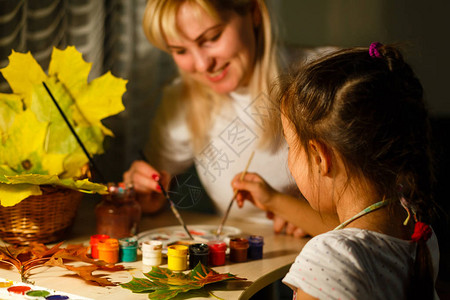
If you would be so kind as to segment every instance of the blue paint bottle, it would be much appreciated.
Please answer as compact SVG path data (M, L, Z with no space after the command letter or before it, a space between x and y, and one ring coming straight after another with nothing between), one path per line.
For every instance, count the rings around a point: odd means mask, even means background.
M262 236L255 235L253 235L248 238L249 243L248 254L248 258L252 260L262 259L263 255L263 250L264 240Z

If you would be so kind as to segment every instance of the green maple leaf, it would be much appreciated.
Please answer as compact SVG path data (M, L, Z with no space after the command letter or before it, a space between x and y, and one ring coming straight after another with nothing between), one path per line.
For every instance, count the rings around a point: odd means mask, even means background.
M171 299L178 295L178 294L194 290L198 290L202 288L207 284L233 279L245 280L229 273L219 273L208 267L203 265L199 261L198 265L187 274L173 272L167 268L153 267L151 271L144 274L147 279L134 277L130 282L120 285L124 288L130 289L133 293L149 293L149 299L160 300L164 300Z
M104 153L103 142L106 135L113 136L112 132L101 123L103 119L123 111L122 96L126 89L126 80L115 77L109 72L89 82L88 77L92 65L84 61L81 54L72 45L63 50L53 49L48 76L42 69L30 53L20 53L13 51L9 58L9 65L0 71L11 87L13 94L0 94L0 204L4 206L14 205L30 195L40 194L36 186L48 184L66 187L89 193L97 192L102 193L106 191L106 187L86 180L77 180L82 174L82 167L90 161L76 140L44 86L45 83L87 150L91 156Z

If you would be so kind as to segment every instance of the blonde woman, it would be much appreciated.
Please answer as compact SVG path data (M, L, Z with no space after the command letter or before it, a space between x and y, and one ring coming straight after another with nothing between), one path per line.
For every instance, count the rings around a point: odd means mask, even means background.
M251 153L256 151L249 170L260 174L273 189L296 197L301 211L307 217L295 224L286 225L282 219L274 218L274 229L279 232L285 227L287 233L296 235L315 234L325 231L335 223L323 224L321 217L310 208L306 201L300 200L298 191L286 165L287 147L282 137L277 104L268 96L272 81L276 78L288 57L277 47L267 6L263 0L148 0L143 22L144 32L151 43L171 55L179 71L179 77L165 89L161 107L152 123L150 140L145 152L150 164L136 160L124 175L124 182L133 183L145 212L156 212L165 204L158 182L168 185L170 177L181 173L194 164L202 184L220 214L226 210L233 193L230 183L234 176L243 170ZM263 212L254 206L248 205L232 211L231 217L242 217L249 221L262 221L266 220Z

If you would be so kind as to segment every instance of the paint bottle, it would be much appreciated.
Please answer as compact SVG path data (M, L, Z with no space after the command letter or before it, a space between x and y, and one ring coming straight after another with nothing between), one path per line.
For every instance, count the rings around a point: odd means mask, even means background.
M112 264L117 263L119 260L119 244L117 239L106 239L99 242L98 247L98 249L99 259Z
M137 260L137 239L135 238L124 238L119 240L119 258L121 262L133 262Z
M209 265L212 266L220 266L225 264L226 256L226 252L227 246L225 242L221 241L212 241L208 243L209 247Z
M149 241L144 241L141 246L142 256L142 263L147 266L157 266L161 265L162 261L162 241L155 240L151 240Z
M247 261L249 243L248 239L244 238L232 238L229 243L230 249L230 261L235 262L243 262Z
M207 244L203 243L195 243L197 244L193 244L189 245L189 268L193 269L194 268L196 267L200 261L202 265L206 266L208 265L209 253L209 247Z
M170 245L172 246L168 246L167 254L168 262L168 268L173 271L183 271L187 269L187 259L188 247L184 245Z
M262 236L256 235L251 235L248 240L249 242L248 254L248 258L252 260L262 259L263 255L263 251L264 239Z
M91 257L95 259L99 258L98 257L98 245L99 241L109 239L110 237L109 235L99 234L95 234L97 235L92 235L90 238L90 245Z
M138 202L136 201L135 192L132 186L125 187L123 183L116 185L110 183L108 186L108 194L102 196L102 200L95 208L97 234L105 234L117 239L134 236L137 232L141 216L141 208Z

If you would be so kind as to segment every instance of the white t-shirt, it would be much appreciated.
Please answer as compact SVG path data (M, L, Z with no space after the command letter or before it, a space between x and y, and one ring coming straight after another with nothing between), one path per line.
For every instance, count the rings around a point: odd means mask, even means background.
M405 299L405 286L412 264L412 260L415 256L417 244L375 232L356 228L347 228L340 230L335 230L314 237L307 243L295 260L283 282L295 290L299 288L314 297L321 299ZM434 274L434 280L436 280L439 266L439 250L437 240L434 233L427 243L432 258ZM435 300L439 298L435 291Z
M243 171L253 150L255 153L247 172L259 173L274 189L285 193L296 194L298 190L287 166L287 145L283 138L281 144L276 151L258 148L260 136L260 126L264 126L264 114L268 112L260 108L255 109L255 99L251 99L250 95L243 90L230 94L230 103L223 105L220 112L213 118L209 135L209 140L199 154L194 156L190 132L182 109L173 108L170 122L164 122L158 129L164 138L156 145L150 141L150 145L157 148L159 159L158 165L163 169L174 175L185 170L189 166L194 164L202 184L220 214L225 212L233 195L231 181L235 175ZM230 218L244 218L249 221L266 222L265 213L248 202L241 210L236 206L231 209ZM190 192L191 202L195 205L195 193Z

